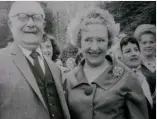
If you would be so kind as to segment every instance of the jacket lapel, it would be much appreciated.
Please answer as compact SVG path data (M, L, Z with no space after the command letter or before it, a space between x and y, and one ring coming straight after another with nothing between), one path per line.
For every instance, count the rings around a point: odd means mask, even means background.
M36 80L32 72L31 71L31 70L27 61L24 55L21 50L18 46L14 44L12 48L11 53L13 61L19 70L25 78L30 85L31 87L37 95L43 104L46 109L47 109L47 107L44 101L38 86L36 82Z
M70 117L68 109L64 95L63 89L61 84L61 80L62 76L61 75L61 71L58 69L57 68L53 62L46 58L45 59L48 65L54 79L55 84L56 86L57 92L59 96L60 101L64 115L65 115L65 119L70 119Z

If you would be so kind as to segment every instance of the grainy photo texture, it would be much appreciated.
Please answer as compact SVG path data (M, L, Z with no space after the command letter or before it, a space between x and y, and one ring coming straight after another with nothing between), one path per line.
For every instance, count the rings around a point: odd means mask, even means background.
M12 1L0 1L0 119L156 119L156 1L76 1Z

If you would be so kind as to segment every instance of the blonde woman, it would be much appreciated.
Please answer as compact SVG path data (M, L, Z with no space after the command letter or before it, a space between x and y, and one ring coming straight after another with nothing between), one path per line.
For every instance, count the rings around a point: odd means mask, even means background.
M136 29L134 33L134 35L137 39L138 40L140 45L141 51L143 57L142 58L142 71L145 76L146 77L150 87L151 93L152 95L155 91L156 85L156 55L155 57L156 51L156 29L155 25L147 24L141 24L143 25L139 25Z

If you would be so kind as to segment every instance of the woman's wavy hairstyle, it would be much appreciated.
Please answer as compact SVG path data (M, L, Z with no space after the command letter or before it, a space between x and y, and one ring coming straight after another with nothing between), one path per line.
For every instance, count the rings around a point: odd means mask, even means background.
M141 40L141 36L145 34L152 34L154 37L156 42L156 26L151 24L142 24L140 25L135 29L134 33L134 37L140 42Z
M113 17L107 10L101 9L97 7L93 7L95 8L89 8L82 11L84 12L77 13L76 17L71 22L68 27L67 31L68 41L69 42L78 47L79 48L81 48L81 32L85 27L86 26L90 24L101 24L107 27L108 33L109 42L108 46L111 47L112 43L112 39L119 33L119 29L116 28L118 28L117 25L119 24L116 24Z

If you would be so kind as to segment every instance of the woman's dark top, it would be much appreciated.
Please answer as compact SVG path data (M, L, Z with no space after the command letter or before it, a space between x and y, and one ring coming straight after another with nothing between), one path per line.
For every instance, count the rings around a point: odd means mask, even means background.
M151 94L151 95L155 95L153 97L154 98L156 98L156 94L155 94L156 90L155 92L156 88L156 71L152 72L143 64L141 64L141 70L144 75L145 76L150 88ZM153 98L153 107L151 110L151 108L148 104L149 115L149 118L152 119L156 119L156 102Z
M156 86L156 71L152 72L143 64L141 64L141 70L144 75L145 76L148 83L150 87L151 94L153 94L155 92Z

